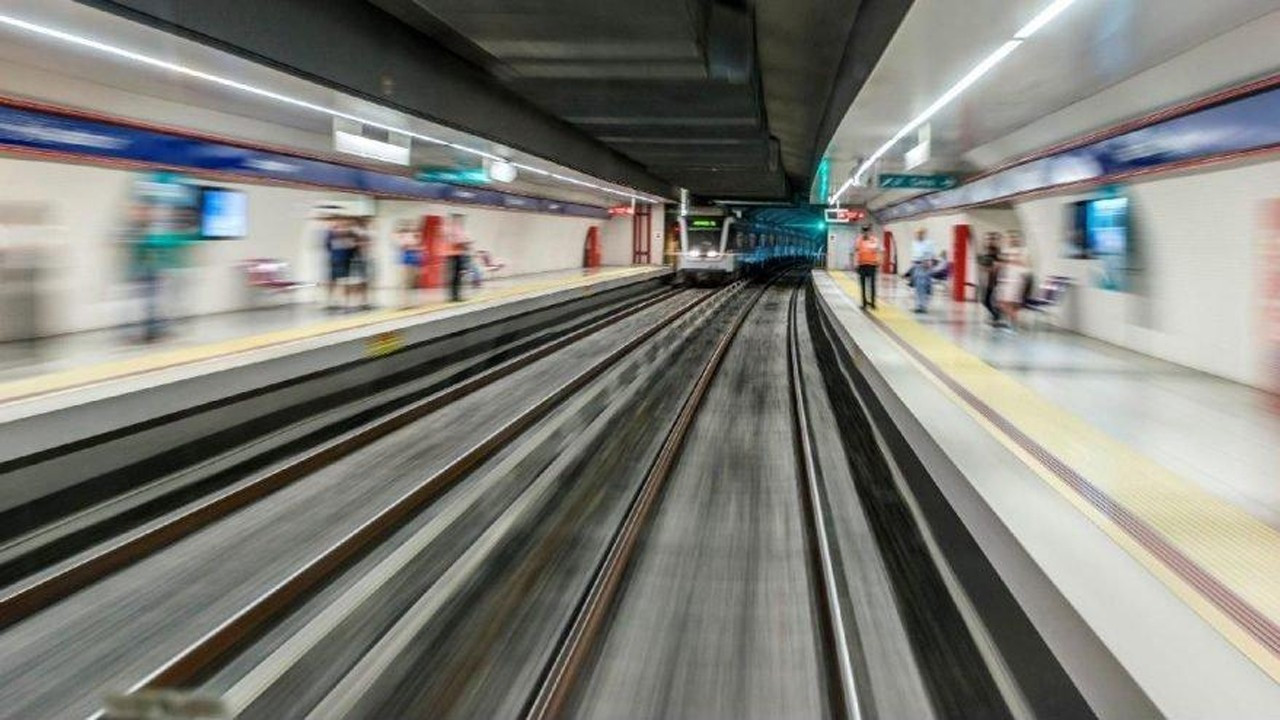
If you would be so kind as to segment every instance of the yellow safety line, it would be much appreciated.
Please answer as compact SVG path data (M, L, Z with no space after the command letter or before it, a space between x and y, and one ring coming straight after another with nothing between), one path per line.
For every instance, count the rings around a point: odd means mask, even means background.
M1280 619L1280 533L1245 511L1209 493L1106 434L912 319L904 312L886 303L873 313L889 330L919 352L940 370L1160 534L1179 551L1268 618ZM963 398L951 390L929 368L907 355L917 367L984 428L1117 542L1234 645L1275 680L1280 681L1280 659L1215 604L1141 544L1112 518L1102 512ZM830 272L830 276L850 299L858 297L858 287L846 272Z
M161 351L145 355L60 371L0 384L0 404L28 397L71 389L169 368L223 358L274 346L302 341L329 334L432 313L446 309L502 299L554 289L569 289L597 284L601 281L645 272L654 268L643 266L607 270L572 278L560 278L510 287L480 294L460 302L435 302L401 310L386 310L326 321L308 326L281 330L195 346Z

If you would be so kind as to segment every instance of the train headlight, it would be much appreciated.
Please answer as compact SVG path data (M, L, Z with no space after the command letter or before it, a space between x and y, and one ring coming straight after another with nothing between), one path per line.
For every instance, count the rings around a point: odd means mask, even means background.
M707 253L707 257L713 259L718 258L721 254L715 250L709 250Z
M689 256L693 258L697 258L700 257L700 251L696 249L688 251Z

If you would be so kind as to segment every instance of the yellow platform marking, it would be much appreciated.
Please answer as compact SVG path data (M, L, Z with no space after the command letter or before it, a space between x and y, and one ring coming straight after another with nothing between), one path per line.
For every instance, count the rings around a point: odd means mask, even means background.
M1245 511L1209 493L1106 434L920 324L900 310L887 304L872 313L892 332L923 355L939 369L1164 537L1170 544L1269 619L1280 619L1280 533ZM1280 658L1138 541L1109 515L1102 513L1048 467L939 380L928 367L907 356L955 402L1149 570L1233 644L1274 679L1280 682ZM830 272L832 278L850 298L857 298L857 285L845 272Z
M480 294L459 302L432 302L401 310L386 310L326 321L304 327L292 328L195 346L165 350L129 358L55 372L0 384L0 404L28 397L77 388L135 375L232 356L269 347L302 341L329 334L432 313L447 309L541 292L545 290L583 288L585 294L593 293L593 286L601 281L639 274L654 268L644 266L606 270L579 277L563 277L514 286Z

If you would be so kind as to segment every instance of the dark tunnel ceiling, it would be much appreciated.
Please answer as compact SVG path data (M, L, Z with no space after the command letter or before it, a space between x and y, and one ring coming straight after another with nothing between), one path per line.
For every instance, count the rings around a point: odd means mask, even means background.
M818 157L910 5L912 0L547 0L368 0L478 67L521 96L645 166L653 174L706 199L778 200L806 196Z

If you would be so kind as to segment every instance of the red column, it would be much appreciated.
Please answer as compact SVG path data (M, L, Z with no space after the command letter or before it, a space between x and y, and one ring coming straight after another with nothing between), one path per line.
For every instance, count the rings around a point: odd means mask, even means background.
M635 213L632 217L633 221L633 264L648 264L650 260L651 207L647 205L641 205L636 208Z
M435 215L426 215L422 224L422 239L423 259L421 269L421 286L428 288L443 287L447 250L446 243L448 239L446 235L445 220L443 216Z
M952 268L951 276L952 300L965 301L968 260L968 250L971 234L971 226L967 224L958 224L953 227Z
M601 251L599 239L599 229L596 225L589 228L584 246L584 267L589 268L599 267L601 263Z
M883 235L881 272L888 274L892 274L896 273L894 249L893 246L894 237L891 231L885 230Z

